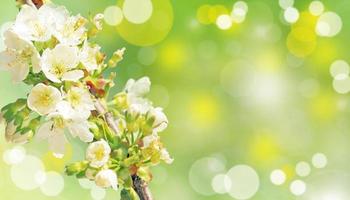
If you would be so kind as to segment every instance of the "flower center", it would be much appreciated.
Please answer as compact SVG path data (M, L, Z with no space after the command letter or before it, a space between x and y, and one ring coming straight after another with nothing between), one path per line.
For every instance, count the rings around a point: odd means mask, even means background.
M78 106L81 102L81 95L80 95L76 92L70 91L68 95L69 102L70 102L73 107L74 107Z
M99 148L98 146L95 152L95 156L97 160L102 160L103 159L105 154L104 155L104 150L103 146L99 146Z
M53 119L53 123L54 121L53 126L56 128L62 129L65 128L64 119L61 117L57 117Z
M46 107L52 104L53 100L51 97L51 94L48 92L44 92L41 94L40 95L38 99L38 103L43 106L47 106Z
M51 72L58 77L61 78L67 70L66 69L66 68L63 64L59 63L57 63L53 65Z

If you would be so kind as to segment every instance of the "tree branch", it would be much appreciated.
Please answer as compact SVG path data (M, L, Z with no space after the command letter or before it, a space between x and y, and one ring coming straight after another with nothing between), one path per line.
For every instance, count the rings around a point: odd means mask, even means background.
M153 198L150 190L146 182L136 175L132 175L133 185L133 187L136 192L141 200L153 200ZM99 115L104 116L106 121L108 125L115 133L117 135L119 134L118 129L112 114L109 112L107 110L103 104L97 99L95 103L95 108Z
M135 175L132 175L133 185L133 187L136 192L141 200L153 200L153 198L149 188L146 182L142 180L139 176ZM118 137L120 134L117 127L118 127L113 116L103 104L100 100L97 99L95 103L95 108L99 115L104 116L105 119L108 125ZM16 3L20 5L28 4L29 5L35 5L38 9L44 4L44 0L16 0Z
M136 192L141 200L153 200L151 192L148 186L139 176L135 175L132 176L133 184L134 185L133 187Z

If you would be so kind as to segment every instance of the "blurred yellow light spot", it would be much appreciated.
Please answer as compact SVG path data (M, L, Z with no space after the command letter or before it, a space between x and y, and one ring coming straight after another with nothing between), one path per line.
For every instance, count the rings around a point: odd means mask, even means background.
M320 40L318 43L317 47L314 52L312 56L312 61L315 62L315 65L311 65L316 69L314 70L320 70L320 66L324 66L323 70L325 70L322 72L328 73L329 62L330 64L334 59L338 58L339 54L336 44L335 45L334 41Z
M198 123L205 125L209 125L213 123L217 120L219 107L218 103L215 97L212 96L207 94L200 94L202 95L195 96L192 100L189 105L189 109L193 119Z
M272 72L276 72L280 70L282 65L282 61L280 56L277 51L271 50L267 50L261 54L257 56L256 62L256 66L259 66L259 70L260 69L263 71Z
M269 133L261 133L263 134L258 134L253 138L251 143L250 146L250 150L251 158L255 161L262 164L268 164L269 162L274 160L278 158L280 150L279 146L275 138Z
M66 151L63 157L64 158L57 158L52 151L48 152L43 156L42 160L45 166L46 171L50 171L63 172L64 170L65 165L71 160L72 156L72 147L71 145L67 143L65 147L66 147Z
M285 173L286 174L286 178L287 180L291 180L293 179L295 175L295 171L293 166L286 164L288 165L284 165L282 168L282 169Z
M227 8L225 6L221 5L210 5L206 4L199 7L199 9L197 11L197 19L200 23L204 24L208 24L215 23L218 17L222 15L227 15L229 12Z
M306 11L302 12L301 11L299 18L297 22L292 25L292 29L295 28L299 27L303 27L308 28L314 30L314 29L316 26L317 21L317 17L308 12L304 12Z
M197 19L200 23L205 24L210 24L211 22L209 18L209 10L211 9L211 5L202 5L197 11Z
M321 95L315 96L312 100L311 98L310 107L312 116L316 119L321 120L327 120L332 119L335 115L337 111L337 103L336 99L331 95L333 94L323 93L319 94Z
M160 54L160 58L161 66L165 69L171 71L177 70L182 68L184 63L186 60L188 56L187 50L186 46L182 43L178 41L173 41L166 43L166 45L161 48Z
M147 20L143 22L144 16L138 17L133 21L142 22L141 24L136 24L127 20L123 20L116 28L121 37L128 42L135 45L140 46L148 46L153 45L160 42L167 36L171 29L173 24L173 10L171 2L168 0L152 0L152 14L149 18L146 15ZM119 7L123 7L125 0L122 0L118 2ZM131 12L130 10L127 12Z
M305 57L309 55L315 50L317 43L317 38L313 30L313 29L301 26L299 27L293 27L287 38L287 47L290 52L294 55L298 57Z

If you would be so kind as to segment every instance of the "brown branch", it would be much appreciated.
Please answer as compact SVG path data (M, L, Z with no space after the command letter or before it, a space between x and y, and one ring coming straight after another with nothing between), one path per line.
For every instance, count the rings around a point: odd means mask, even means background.
M97 112L100 116L104 116L105 119L108 125L112 130L115 134L116 136L120 136L120 132L119 134L117 123L116 125L113 115L109 112L107 110L100 100L96 99L95 103L95 107Z
M133 187L136 192L141 200L153 200L153 198L150 190L146 182L143 181L139 176L135 175L132 176L133 184L134 185Z
M132 177L133 183L133 187L136 192L141 200L153 200L153 198L150 190L146 182L136 175L133 175ZM106 121L108 125L115 133L115 134L119 136L117 125L113 116L110 112L108 112L104 105L97 99L95 103L95 108L99 115L104 116Z

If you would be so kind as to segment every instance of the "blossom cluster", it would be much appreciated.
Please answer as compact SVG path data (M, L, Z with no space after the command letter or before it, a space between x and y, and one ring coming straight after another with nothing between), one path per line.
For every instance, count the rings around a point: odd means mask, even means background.
M72 15L63 7L48 2L38 9L34 6L28 5L23 5L11 27L4 34L6 49L0 53L0 69L9 71L12 75L14 82L22 82L33 86L27 97L5 106L1 111L1 116L6 122L6 138L8 142L25 143L33 137L39 140L47 140L51 151L58 157L64 156L68 133L73 137L77 137L83 142L88 143L85 160L66 166L67 175L75 175L79 178L84 177L94 180L97 186L118 188L118 184L130 191L132 187L132 175L140 176L146 183L152 179L149 168L163 161L170 164L172 159L160 140L158 133L162 131L167 127L168 121L166 116L161 108L153 106L146 96L150 89L151 84L148 77L144 77L138 80L129 79L124 90L114 96L110 101L107 99L110 89L113 85L114 72L109 78L102 77L107 69L112 69L123 59L124 48L117 51L106 62L106 55L100 51L101 47L90 41L102 28L103 14L98 14L89 20L79 15ZM109 124L106 113L113 119L114 129ZM98 111L97 106L103 106L105 114Z

